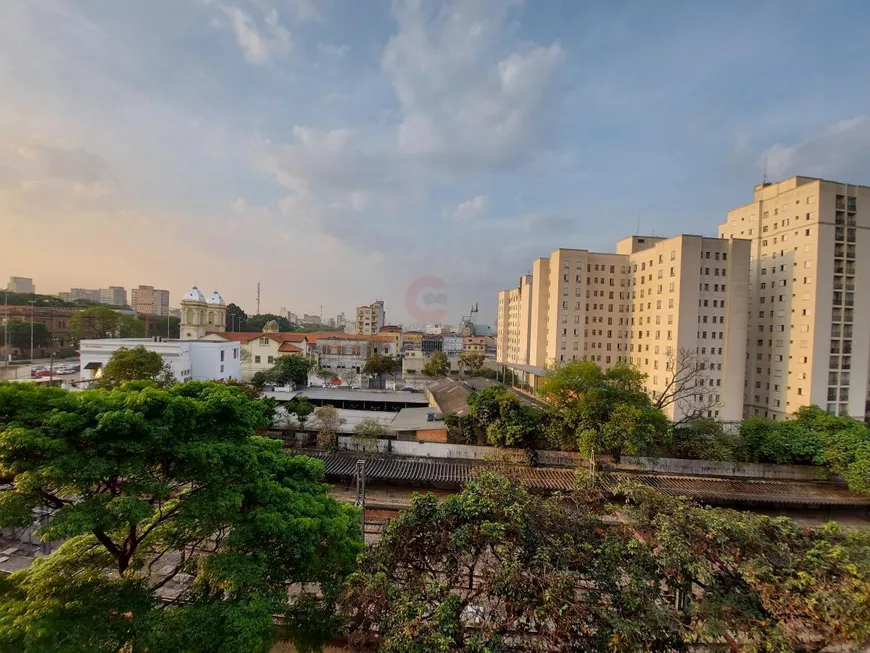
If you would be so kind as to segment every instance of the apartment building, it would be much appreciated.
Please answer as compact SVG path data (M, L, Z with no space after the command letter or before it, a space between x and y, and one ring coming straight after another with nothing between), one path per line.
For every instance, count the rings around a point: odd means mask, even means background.
M742 408L750 242L744 240L707 238L691 234L668 238L633 236L619 241L616 253L597 253L581 249L560 249L534 262L531 275L522 276L519 287L499 293L497 361L539 368L576 359L596 361L606 371L621 361L631 363L647 375L647 391L655 398L670 391L674 377L687 368L701 367L701 372L691 374L692 391L684 391L681 400L668 405L665 410L672 419L699 413L724 420L741 419Z
M384 302L379 300L369 305L356 307L356 333L363 335L370 335L377 334L381 327L385 326L385 319Z
M868 362L870 358L870 302L858 302L870 289L870 187L800 176L756 186L752 203L731 210L718 232L722 237L751 239L746 373L745 414L784 419L804 405L817 404L832 413L865 419L868 398Z
M141 285L137 288L130 289L130 307L138 313L166 316L169 314L169 290L155 289L153 286Z
M10 292L22 294L35 294L35 287L32 278L19 277L15 276L10 276L6 289Z
M111 286L107 288L101 288L99 291L100 295L99 302L105 304L119 306L123 306L127 305L127 293L125 287L115 286Z

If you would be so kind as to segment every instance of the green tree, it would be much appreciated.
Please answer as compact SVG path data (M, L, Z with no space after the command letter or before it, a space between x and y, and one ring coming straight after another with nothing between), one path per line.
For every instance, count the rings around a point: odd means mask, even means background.
M288 582L318 587L318 596L305 592L307 599L326 607L362 548L357 511L328 497L321 462L284 451L280 442L252 435L270 419L268 403L249 400L239 388L221 384L191 382L164 389L132 384L113 390L90 390L74 393L22 384L0 384L0 476L14 480L11 488L0 493L0 525L30 525L36 508L52 509L52 519L41 530L43 538L64 543L54 552L9 577L0 590L0 651L268 651L275 636L274 615L285 615L299 625L306 617L293 612L300 601L287 593ZM182 590L173 602L158 601L158 590L174 579Z
M608 453L617 459L624 453L635 455L656 455L667 441L669 428L662 412L654 406L643 387L645 376L636 369L626 364L618 364L605 373L595 363L588 361L572 361L549 369L539 388L539 395L552 409L554 418L548 428L550 443L567 448L576 448L589 455Z
M372 375L376 377L380 380L387 374L393 375L396 371L397 366L395 358L385 354L373 353L366 361L362 369L362 373Z
M866 531L842 532L832 525L817 529L804 528L787 519L705 507L632 485L618 490L628 506L611 505L593 483L585 482L567 496L545 498L499 476L485 474L442 503L432 495L414 495L410 507L386 526L379 542L367 549L338 604L352 648L388 651L629 651L718 649L731 643L733 650L760 651L819 650L830 644L845 644L855 650L870 639L870 624L865 616L870 595L870 535Z
M247 316L241 330L255 332L260 332L268 322L273 321L277 323L280 332L290 332L296 329L285 317L273 314L260 314Z
M338 376L335 372L329 369L325 368L319 368L315 371L315 375L325 384L330 384L336 380Z
M180 338L180 318L173 316L165 316L157 320L157 327L159 334L163 337L167 337L172 339L176 339Z
M459 354L459 366L465 373L473 376L478 375L482 372L485 360L485 356L483 352L464 351Z
M377 441L384 436L386 432L384 425L376 419L372 418L365 418L354 426L352 440L356 442L363 451L377 451Z
M31 322L25 321L10 320L7 326L0 326L0 342L5 342L6 334L8 328L8 341L11 347L18 349L29 354L31 342ZM33 330L33 344L35 348L47 346L50 340L51 335L47 327L42 322L35 322L32 324Z
M101 379L101 383L107 385L113 385L127 381L140 381L144 380L155 381L162 385L172 385L175 381L170 368L158 353L149 351L142 345L131 348L120 348L114 352L104 368Z
M145 325L143 321L133 316L125 315L105 306L94 306L82 310L74 314L70 319L69 327L76 339L96 339L112 337L130 338L135 337L145 337Z
M438 377L447 376L450 371L450 363L445 353L440 351L436 351L431 356L427 362L423 366L422 371L424 375L432 377Z
M331 452L337 451L338 441L338 431L345 420L341 418L336 408L330 405L325 405L318 408L313 412L318 430L317 437L317 442L318 446Z
M289 413L295 415L300 427L304 432L306 422L310 415L314 412L315 408L313 404L304 396L296 397L285 404L285 410Z
M494 446L532 449L537 446L538 432L545 428L546 412L522 402L505 386L492 386L483 390L471 392L467 399L471 416L476 426L486 433L488 442Z
M227 304L226 325L228 331L247 331L246 325L248 317L244 310L234 303Z
M312 367L312 363L309 359L297 354L293 354L279 357L276 361L272 371L274 375L274 380L281 385L285 385L292 383L298 387L306 387L308 382L308 373Z
M738 438L726 433L721 423L714 419L708 418L702 418L697 420L685 422L674 427L668 447L668 455L680 458L699 459L721 461L733 460L735 456L735 448L738 442Z

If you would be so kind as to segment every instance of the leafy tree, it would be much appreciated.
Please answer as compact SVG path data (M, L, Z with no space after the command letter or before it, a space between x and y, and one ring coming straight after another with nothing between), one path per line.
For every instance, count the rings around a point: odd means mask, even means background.
M546 415L543 411L523 403L505 386L493 386L470 394L467 401L474 423L487 434L487 440L491 445L501 447L532 448L537 445L537 432L544 427Z
M180 318L173 316L167 316L157 319L157 325L160 336L176 339L180 338Z
M223 384L191 382L163 389L147 384L128 384L119 389L76 392L18 384L0 384L0 475L15 482L0 494L0 525L29 526L36 508L53 510L51 521L39 531L45 539L64 542L54 553L34 561L30 568L12 574L0 589L0 651L268 651L274 637L274 615L285 615L300 627L306 617L293 611L301 603L287 592L287 583L306 583L318 588L322 600L308 592L306 598L326 607L362 548L357 511L328 497L321 462L284 451L280 442L252 435L269 421L269 404L249 400L241 389ZM171 602L158 601L160 589L173 580L180 584L181 593Z
M252 332L261 332L266 324L271 321L276 321L280 332L290 332L295 330L295 326L284 317L273 314L260 314L248 316L244 322L242 330Z
M244 310L234 303L230 302L227 306L226 321L227 330L232 331L248 331L246 325L248 317ZM258 329L251 329L252 331L256 331Z
M539 388L539 396L552 407L554 417L548 429L550 441L561 447L576 448L590 455L606 452L618 459L624 453L635 455L656 455L668 437L668 423L661 411L654 406L642 385L646 376L627 364L618 364L605 373L592 361L572 361L548 370Z
M113 385L127 381L138 381L145 380L156 381L161 385L170 385L176 382L169 367L158 353L148 351L143 345L139 345L130 349L123 347L115 351L103 370L100 384Z
M309 359L297 354L293 354L282 356L277 358L273 367L265 373L266 380L275 382L281 385L287 385L291 383L298 387L306 387L308 383L308 374L313 364Z
M386 430L382 423L376 419L372 418L365 418L354 426L352 439L359 445L363 451L377 451L377 441L384 436Z
M330 384L336 380L338 376L335 372L329 369L325 368L319 368L315 371L315 375L319 378L326 384Z
M337 449L338 441L338 430L344 422L344 419L340 417L337 409L329 404L315 409L314 414L318 430L317 439L318 446L327 450L333 452Z
M285 410L289 413L295 415L301 430L305 430L305 424L310 415L316 410L314 406L305 396L296 397L285 404Z
M29 352L31 341L31 322L27 321L10 320L7 326L0 326L0 342L5 342L6 334L8 328L8 341L11 347L24 351ZM38 322L33 322L32 326L33 330L33 343L34 347L43 347L49 345L51 334L45 324Z
M440 351L436 351L431 356L427 362L423 366L422 371L425 376L436 377L447 376L450 371L450 363L445 353Z
M112 337L130 338L135 337L145 337L145 325L143 321L133 316L125 315L105 306L94 306L80 311L74 314L69 321L69 327L74 336L78 339L98 339Z
M464 351L459 354L459 366L466 374L477 375L483 371L483 367L485 360L484 352Z
M787 519L707 508L642 487L620 488L628 507L611 506L593 484L583 482L568 496L543 498L502 477L486 474L440 504L433 495L414 495L410 507L386 526L380 540L365 553L338 604L352 648L388 651L573 651L687 651L732 645L732 650L762 651L817 650L832 643L859 646L870 639L870 624L865 617L870 594L870 534L860 531L845 533L830 525L820 529L804 528Z
M444 414L443 419L448 431L448 442L459 444L475 444L477 441L474 419L471 414L458 415L456 412L449 412Z
M385 374L395 375L397 365L395 358L385 354L374 353L366 360L362 373L372 375L381 380Z
M674 427L672 433L671 440L667 448L669 455L680 458L699 459L719 461L733 460L738 439L726 433L721 423L714 419L702 418L697 420L685 422Z

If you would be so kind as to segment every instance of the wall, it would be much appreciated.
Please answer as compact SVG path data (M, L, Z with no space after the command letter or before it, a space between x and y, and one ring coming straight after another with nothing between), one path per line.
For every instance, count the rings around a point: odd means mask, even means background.
M210 341L190 341L189 346L194 380L241 379L240 343L233 341L216 342ZM221 353L225 359L221 362Z

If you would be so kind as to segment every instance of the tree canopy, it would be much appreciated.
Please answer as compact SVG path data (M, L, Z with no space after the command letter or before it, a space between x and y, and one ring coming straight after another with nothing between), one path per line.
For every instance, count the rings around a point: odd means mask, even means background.
M857 645L870 640L870 624L866 618L870 589L870 536L865 532L844 533L832 525L819 529L804 528L787 519L709 508L637 487L622 489L628 507L611 506L594 486L584 482L569 496L540 497L502 477L486 474L441 503L432 495L415 495L409 508L385 527L380 541L368 549L339 602L347 634L355 650L408 651L616 651L694 650L697 645L721 645L739 640L741 651L816 650L833 643Z
M486 433L488 444L501 447L531 448L539 446L538 435L545 430L546 412L522 402L507 387L495 385L488 388L470 393L467 400L471 417L476 426Z
M322 626L333 596L361 549L358 510L329 498L321 461L283 451L281 442L253 435L271 419L269 402L251 401L240 388L225 384L190 382L166 388L131 383L114 390L89 390L74 393L26 384L0 384L0 476L14 480L11 488L0 492L0 526L29 526L37 509L51 510L51 521L39 531L45 539L63 542L56 551L11 576L0 585L0 650L30 651L268 651L275 635L274 615L284 615L297 635ZM287 582L314 584L320 593L287 594ZM178 584L178 596L161 594L169 582Z
M385 354L373 353L366 361L362 370L363 373L373 375L380 378L387 374L393 375L396 371L397 365L395 358Z
M162 385L171 385L175 381L170 368L158 353L149 351L142 344L135 347L129 348L122 347L115 351L103 369L101 383L105 385L112 385L128 381L155 381Z
M8 339L10 346L29 353L29 348L31 344L31 322L25 321L10 320L7 326L0 326L0 342L5 342L6 334L8 328ZM43 347L49 344L51 335L46 325L40 322L33 322L32 327L33 343L34 347Z
M593 362L576 360L551 368L543 379L538 392L539 396L553 408L555 418L551 423L550 434L551 443L560 448L576 448L586 453L608 453L618 460L621 455L655 455L667 440L669 432L669 423L661 410L655 407L643 387L645 376L627 364L618 364L606 372Z
M281 385L287 385L291 383L298 387L306 387L308 383L308 374L314 364L306 357L296 354L277 357L274 366L268 370L256 373L252 379L252 384L260 386L267 382L272 382Z
M77 339L98 339L110 337L128 338L145 336L145 325L143 321L133 316L125 315L105 306L93 306L77 312L71 318L69 322L70 330Z
M479 374L484 370L485 354L482 352L468 351L464 351L459 354L459 366L466 374L475 375Z
M431 356L427 362L423 366L422 371L425 376L436 377L447 376L450 371L450 364L446 354L440 351L436 351Z

